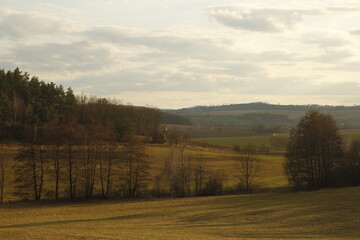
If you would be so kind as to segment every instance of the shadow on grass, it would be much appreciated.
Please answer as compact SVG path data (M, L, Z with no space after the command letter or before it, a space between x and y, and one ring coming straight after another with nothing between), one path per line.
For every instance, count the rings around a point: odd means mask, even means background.
M116 221L127 220L144 218L153 217L154 214L131 214L133 215L120 216L105 218L82 219L74 219L58 221L52 221L44 222L32 223L16 224L10 225L0 226L0 229L14 228L31 227L43 226L52 225L62 224L83 223L97 222L108 221Z
M234 234L224 235L220 234L219 237L224 238L230 238L249 239L296 239L319 239L319 236L311 234L312 233L306 234L308 233L301 233L297 234L291 233L273 233L275 234L268 233L264 233L258 232L254 234Z

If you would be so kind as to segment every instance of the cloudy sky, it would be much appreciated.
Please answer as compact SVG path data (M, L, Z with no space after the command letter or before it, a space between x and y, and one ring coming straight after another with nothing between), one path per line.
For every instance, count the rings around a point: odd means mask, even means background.
M310 104L351 105L360 103L360 0L243 0L239 1L221 0L48 0L44 1L26 0L0 0L0 69L10 70L16 67L38 77L42 80L70 86L78 93L115 98L136 105L148 105L163 108L177 108L198 105L215 105L258 101L285 104Z

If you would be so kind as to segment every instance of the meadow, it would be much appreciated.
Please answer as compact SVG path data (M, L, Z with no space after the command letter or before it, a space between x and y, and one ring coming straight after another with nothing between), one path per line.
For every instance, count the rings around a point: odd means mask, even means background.
M251 136L231 137L222 137L202 138L195 138L194 141L211 143L231 148L235 145L237 144L241 146L246 146L247 144L251 144L259 146L264 146L270 148L272 149L270 150L275 150L274 147L273 149L269 140L270 136L268 135L262 135L260 136Z
M223 137L201 138L193 138L191 142L187 143L184 152L185 160L195 163L198 158L202 158L208 172L220 172L224 177L224 193L236 193L237 186L240 182L240 178L239 170L234 159L234 152L232 152L232 147L237 144L243 147L249 143L268 149L268 154L264 154L259 156L263 163L263 168L255 180L254 186L256 190L265 191L275 191L287 189L288 184L284 174L283 167L285 146L281 140L277 147L271 139L287 140L289 134L278 134L274 135L250 135L238 137ZM146 152L148 156L150 178L149 189L156 189L155 176L162 176L165 163L167 159L171 158L171 147L163 145L148 145ZM5 201L12 200L19 200L13 195L15 184L12 176L13 172L9 171L9 178L5 187ZM341 133L345 141L359 137L360 130L342 130ZM14 158L20 146L14 145L6 149L6 153L10 158ZM51 194L52 186L45 184L45 193L49 192L51 198ZM95 185L95 195L100 193L100 186ZM163 187L166 188L168 186L164 183ZM115 182L114 188L119 184Z
M99 201L68 203L43 202L39 203L33 202L0 205L0 239L49 239L53 240L74 239L335 239L358 239L360 235L360 187L355 187L340 189L326 189L313 192L253 194L175 199L160 199L124 201Z
M196 141L188 144L184 151L184 158L185 162L194 165L199 157L203 160L204 168L207 173L213 173L218 172L224 177L224 192L229 193L235 193L240 180L239 168L234 158L234 154L230 148L217 148L210 145L201 146L196 145ZM287 182L283 172L283 164L284 158L280 155L260 155L259 157L265 165L255 180L254 185L257 190L266 191L275 191L279 189L287 188ZM172 153L171 147L163 145L150 145L146 147L147 161L149 164L149 177L148 187L151 191L157 188L155 178L163 175L165 162L171 159ZM21 200L18 196L14 195L16 188L14 172L10 165L14 164L17 152L22 147L17 145L12 145L11 147L3 148L3 150L10 160L5 186L5 195L4 202ZM43 198L53 198L53 187L52 183L46 181L44 185L44 193ZM119 178L125 173L122 171L116 171L113 176L114 182L113 190L119 188ZM65 178L60 184L62 191L60 195L64 197L66 188ZM101 194L101 186L97 183L94 190L95 196ZM163 181L162 186L164 190L168 188L167 183Z
M339 189L325 189L317 191L293 193L287 190L287 183L282 167L284 159L282 155L274 153L277 149L271 146L269 136L246 136L233 138L212 138L194 139L184 150L185 158L191 160L202 156L208 169L222 171L226 177L225 190L234 188L239 181L236 166L231 148L234 144L245 145L249 142L259 146L269 146L270 154L260 155L264 165L255 184L260 191L255 191L251 194L241 194L207 197L175 198L116 199L102 200L55 201L49 200L5 203L0 205L0 239L51 239L55 240L72 239L258 239L358 239L360 235L360 187L351 187ZM171 155L171 148L160 145L149 145L147 151L151 176L161 175L165 160ZM359 131L341 131L347 139L358 137ZM7 151L14 156L18 146L14 146ZM279 137L287 137L283 134Z
M219 171L225 176L225 191L233 191L236 187L239 182L239 169L237 168L237 164L234 159L234 153L232 153L231 149L222 149L218 150L208 147L195 150L185 149L184 154L186 159L190 159L190 161L194 161L199 157L203 158L206 168L211 171ZM259 174L255 181L256 188L262 189L266 189L270 191L287 187L287 181L283 171L283 167L284 157L281 155L273 155L267 154L258 156L263 163L263 168ZM161 174L165 159L169 157L170 153L170 149L165 147L159 147L155 148L154 147L148 149L149 158L151 166L152 175Z
M287 142L289 135L288 133L278 133L274 134L266 134L260 135L250 134L241 136L233 137L212 137L194 138L193 141L203 143L208 143L225 147L231 148L237 144L241 146L245 146L248 144L252 144L260 147L262 146L267 148L271 152L285 152ZM345 129L339 131L342 137L344 142L346 142L356 138L360 137L360 129Z

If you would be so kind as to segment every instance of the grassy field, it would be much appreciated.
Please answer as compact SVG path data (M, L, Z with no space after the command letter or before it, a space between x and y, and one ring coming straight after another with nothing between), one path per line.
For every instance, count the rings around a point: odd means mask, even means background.
M209 143L218 145L231 148L235 145L245 146L249 144L255 145L261 147L266 147L269 151L274 152L284 152L285 150L286 143L284 143L278 146L272 144L271 142L271 138L283 138L287 139L288 135L289 134L277 134L277 136L266 135L260 136L251 136L229 137L222 137L200 138L194 138L193 141L203 143Z
M275 136L271 135L250 136L226 137L215 137L197 138L193 138L193 141L198 142L214 144L222 146L232 148L236 144L241 146L245 146L250 143L251 144L259 146L263 146L267 147L271 151L279 152L284 152L286 144L281 144L284 146L274 146L271 142L271 138L286 138L290 134L282 133L280 134L276 134ZM346 142L355 138L360 137L360 129L348 129L346 130L340 130L340 134Z
M184 150L185 158L191 158L193 161L197 157L201 156L204 160L204 164L207 166L208 170L217 170L222 172L225 176L225 188L234 188L239 182L239 175L236 163L233 159L233 154L224 152L197 151L191 150ZM270 155L262 155L258 157L264 162L264 166L257 179L256 180L257 185L261 188L273 189L286 187L287 185L286 177L284 176L283 167L284 157L280 155L276 156ZM169 157L171 149L163 147L159 147L157 148L149 148L148 153L150 157L151 169L152 175L160 174L166 157Z
M239 195L215 197L205 197L181 199L170 199L122 202L109 201L74 203L26 203L6 204L0 206L0 239L90 239L359 239L360 233L360 187L340 189L327 189L314 192Z
M206 171L209 172L221 172L224 176L224 191L233 191L239 183L239 171L233 158L233 153L229 153L228 151L220 151L209 148L205 148L194 150L186 148L184 151L185 162L189 160L195 164L196 159L200 157L203 159ZM260 157L264 163L264 167L256 181L257 188L273 190L279 188L283 188L287 186L287 182L283 172L282 164L284 160L282 156L275 156L265 155ZM155 188L155 182L152 180L157 176L162 175L165 161L171 157L171 148L163 146L149 146L146 151L148 157L150 178L149 187L151 189ZM11 200L12 201L19 199L13 194L15 190L14 185L14 177L13 172L10 167L7 174L8 178L5 185L5 201ZM12 159L8 160L12 163L19 146L13 146L5 150L7 155ZM44 183L44 191L51 191L54 187L47 182ZM101 194L100 190L101 186L97 183L94 190L94 194ZM114 177L114 188L118 187L118 178ZM64 181L59 184L64 188Z
M272 189L281 189L287 186L286 178L283 173L282 165L284 160L282 156L272 155L265 155L260 157L264 163L264 167L257 182L261 187L270 189L268 193L210 197L204 197L177 199L153 199L130 201L120 201L114 200L104 201L96 200L72 203L40 202L20 202L0 205L0 239L125 239L304 239L359 239L360 233L360 188L329 189L313 192L291 193L281 193ZM185 149L185 157L194 158L202 156L209 168L223 171L227 179L226 186L234 186L238 181L236 167L231 153L206 149L200 150ZM151 146L147 151L151 168L151 175L161 174L164 161L170 154L170 147ZM236 138L228 141L228 146L242 143ZM357 136L354 132L343 132L344 135L352 137ZM263 143L265 138L257 138L253 144ZM241 139L245 144L250 139L245 137ZM13 152L16 148L8 150Z
M205 142L216 144L232 148L235 144L238 144L242 146L249 144L253 144L258 146L263 145L269 147L271 147L269 140L269 135L266 135L262 136L251 136L231 137L222 137L202 138L195 138L193 139L194 141Z

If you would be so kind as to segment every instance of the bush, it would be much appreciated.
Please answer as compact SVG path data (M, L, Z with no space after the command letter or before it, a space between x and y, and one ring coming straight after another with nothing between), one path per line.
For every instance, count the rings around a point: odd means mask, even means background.
M206 196L221 195L223 190L224 180L224 176L221 172L217 171L216 173L211 174L205 183L205 185L202 191L203 191L203 195Z

